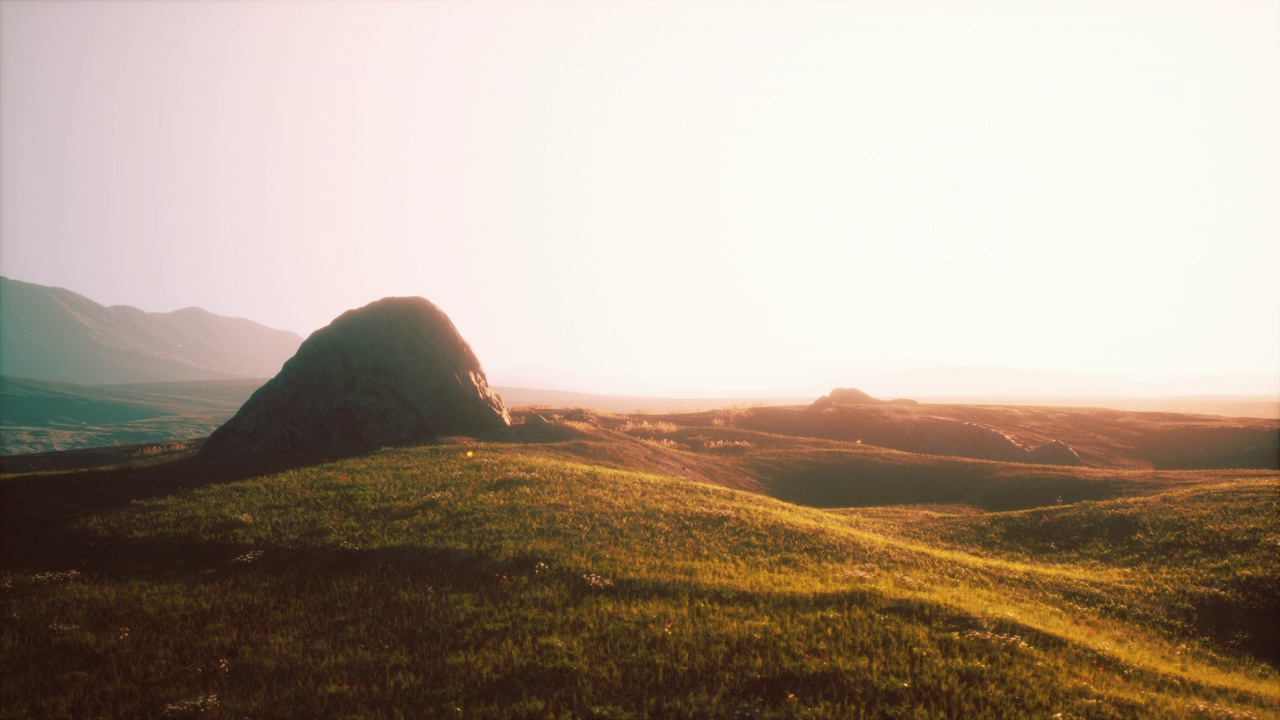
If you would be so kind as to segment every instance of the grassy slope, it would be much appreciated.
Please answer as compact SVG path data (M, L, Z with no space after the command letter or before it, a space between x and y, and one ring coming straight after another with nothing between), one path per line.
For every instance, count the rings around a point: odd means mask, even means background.
M205 437L234 414L244 402L264 381L253 379L95 386L0 376L0 454L18 454Z
M1276 474L1175 473L1140 496L1052 507L1044 515L893 508L821 510L663 475L616 468L648 463L700 472L759 466L743 460L766 449L724 445L694 453L583 426L568 440L541 445L459 442L401 449L281 471L157 458L139 467L3 480L3 594L0 649L7 681L0 690L0 717L207 715L231 717L631 717L1277 717L1280 689L1275 663L1244 639L1198 621L1195 612L1164 623L1159 609L1176 607L1187 582L1211 583L1222 612L1277 609L1258 593L1277 577ZM1052 545L1136 508L1155 514L1141 535L1120 533L1104 544ZM1211 540L1225 512L1237 523L1222 551Z
M768 407L658 418L679 424L719 419L740 428L772 433L853 441L861 437L882 446L910 449L928 445L927 436L918 434L923 424L939 420L976 424L995 429L1029 448L1056 439L1068 444L1088 466L1141 469L1280 468L1280 425L1274 420L1144 412L1127 412L1097 408L923 405L873 405L834 407L818 413L802 408Z
M789 502L820 507L961 503L989 510L1006 510L1144 494L1172 488L1218 482L1238 477L1274 477L1274 471L1241 470L1169 471L1031 465L909 453L852 442L774 434L721 426L685 426L663 421L641 421L602 417L616 438L647 440L637 449L624 443L601 444L593 442L557 446L555 450L591 462L612 461L616 467L657 472L766 494ZM611 432L602 428L590 430L598 437Z
M910 517L899 529L901 535L1002 558L1092 569L1116 568L1131 580L1093 598L1080 597L1119 617L1141 617L1144 623L1160 628L1167 636L1201 642L1208 651L1243 651L1280 667L1280 576L1276 572L1276 556L1280 541L1276 518L1280 516L1280 498L1274 478L1240 477L1228 483L1199 485L1149 496L985 515Z

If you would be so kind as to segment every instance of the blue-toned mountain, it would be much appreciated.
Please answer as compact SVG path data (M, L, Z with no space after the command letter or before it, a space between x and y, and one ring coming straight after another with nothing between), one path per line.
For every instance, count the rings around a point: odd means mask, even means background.
M246 319L219 316L194 306L167 313L151 313L129 306L105 306L69 290L0 278L0 373L7 376L86 384L143 383L272 377L301 345L302 338L294 333L270 328Z

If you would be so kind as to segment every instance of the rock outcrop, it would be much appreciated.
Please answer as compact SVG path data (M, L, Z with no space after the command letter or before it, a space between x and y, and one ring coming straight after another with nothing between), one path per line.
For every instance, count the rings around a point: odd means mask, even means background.
M202 451L209 457L295 450L325 450L422 439L449 434L475 434L510 426L510 418L501 400L490 390L479 361L446 315L430 301L416 297L387 298L345 313L307 339L275 378L258 390L232 419L212 434Z

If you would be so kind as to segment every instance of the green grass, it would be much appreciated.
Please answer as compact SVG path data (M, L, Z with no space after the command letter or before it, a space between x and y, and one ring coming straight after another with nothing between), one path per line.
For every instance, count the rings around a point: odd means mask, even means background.
M263 380L222 380L100 386L0 376L0 456L101 447L127 443L166 442L205 437L232 416Z
M1280 666L1280 574L1276 557L1280 552L1280 488L1274 479L1243 477L1232 483L1205 485L1148 496L1012 512L949 518L905 518L898 531L938 545L949 545L988 555L1077 568L1082 575L1114 569L1125 579L1095 598L1081 594L1077 601L1109 606L1110 614L1146 618L1146 624L1160 629L1167 636L1178 641L1204 644L1209 652L1240 650Z
M271 473L178 460L105 475L20 476L0 480L6 506L0 622L0 717L514 717L1039 718L1278 717L1280 684L1274 657L1207 621L1202 610L1164 617L1199 586L1213 587L1226 612L1275 609L1263 595L1277 578L1276 474L1222 484L1223 476L1187 474L1137 497L1005 513L909 507L824 510L656 473L622 469L653 451L688 460L700 472L747 468L754 454L787 450L710 443L698 454L595 431L566 442L538 445L461 441L399 449Z

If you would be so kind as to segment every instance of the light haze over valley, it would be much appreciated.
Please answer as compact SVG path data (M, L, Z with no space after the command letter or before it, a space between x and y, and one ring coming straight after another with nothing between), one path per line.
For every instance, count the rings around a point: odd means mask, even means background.
M497 383L620 395L744 397L801 395L837 381L936 368L983 367L1141 380L1277 373L1280 361L1280 76L1275 3L844 3L545 3L17 3L0 5L0 272L11 279L66 288L100 303L165 313L192 306L307 336L345 310L391 294L428 296L458 322ZM954 395L1275 394L1275 378L1250 385L1076 385L963 383L953 389L885 386L885 392Z

